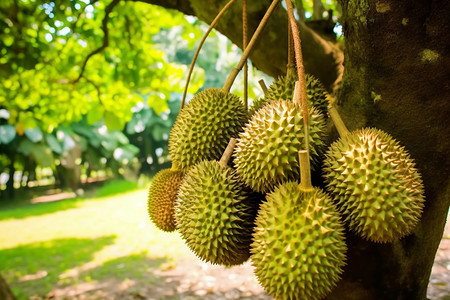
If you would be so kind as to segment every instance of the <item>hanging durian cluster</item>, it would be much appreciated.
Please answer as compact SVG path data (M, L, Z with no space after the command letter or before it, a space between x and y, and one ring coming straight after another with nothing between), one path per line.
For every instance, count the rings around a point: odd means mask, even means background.
M347 250L345 231L350 231L366 240L381 243L394 242L411 233L419 221L424 205L424 191L421 177L407 151L390 135L378 129L366 128L348 132L321 83L311 75L305 76L305 89L308 125L305 131L305 115L294 93L295 84L299 78L294 70L288 69L287 75L276 79L261 99L255 100L248 113L243 100L229 92L229 87L207 89L196 94L180 111L169 137L169 150L173 165L172 170L164 170L156 175L150 188L148 209L151 220L162 230L170 231L176 228L190 249L201 259L210 263L228 266L240 264L251 258L257 278L268 293L279 299L324 299L337 284L345 269ZM326 121L329 114L341 136L326 150ZM325 191L311 185L310 164L317 176L323 175Z

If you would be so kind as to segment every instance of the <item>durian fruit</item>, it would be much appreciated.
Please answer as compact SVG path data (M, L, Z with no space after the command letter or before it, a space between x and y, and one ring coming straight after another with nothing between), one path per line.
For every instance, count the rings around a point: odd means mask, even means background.
M250 108L249 111L254 113L270 102L280 100L293 99L293 95L296 81L299 80L295 69L289 68L286 75L278 77L270 86L264 98L256 100ZM317 78L310 74L305 75L307 97L308 101L308 107L313 106L321 112L325 117L327 114L328 101L326 97L327 93L324 87Z
M313 188L310 184L304 185L291 181L282 184L266 196L266 201L262 203L255 222L255 227L251 249L251 257L252 263L255 267L255 274L267 293L278 299L297 299L308 300L323 299L336 285L342 273L346 260L347 249L344 236L344 227L338 212L329 196L318 188Z
M171 130L169 140L169 152L172 159L182 169L186 169L203 160L216 160L220 158L227 145L228 141L231 137L237 137L242 128L247 120L247 112L241 100L236 96L221 89L214 88L210 88L196 94L191 100L180 112Z
M254 99L252 104L249 108L248 113L249 118L250 118L260 109L265 105L269 103L264 99L266 98L259 98L255 100Z
M255 191L262 192L267 192L273 189L278 184L291 180L298 180L299 176L298 165L298 150L305 147L303 118L300 105L288 100L278 100L266 105L253 116L240 135L234 154L236 171L240 179ZM325 146L323 142L326 124L322 115L314 108L310 108L309 115L309 142L311 149L311 157L314 164L318 164L318 158Z
M330 107L330 113L341 134L341 138L332 144L327 153L324 163L324 175L328 190L336 200L341 211L350 229L367 240L383 243L392 242L411 233L414 228L419 221L424 205L424 192L421 177L407 151L390 135L378 129L372 128L365 128L349 133L334 107Z
M214 161L203 161L192 167L188 172L181 186L177 201L175 217L176 216L178 230L188 246L199 258L207 262L228 266L241 264L250 257L250 246L254 220L259 203L245 186L239 182L234 170L226 165L231 155L232 149L225 155L229 156L220 162ZM232 138L232 148L236 140Z
M163 169L156 174L153 179L149 190L148 203L148 211L151 221L159 228L164 231L170 232L175 230L176 226L174 216L174 207L179 188L185 173L184 171L174 168L169 169Z

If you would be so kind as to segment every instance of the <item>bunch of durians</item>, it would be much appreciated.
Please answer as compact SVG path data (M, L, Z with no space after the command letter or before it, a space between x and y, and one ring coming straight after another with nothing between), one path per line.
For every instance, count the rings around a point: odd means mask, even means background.
M221 89L211 88L197 93L180 112L170 134L168 145L173 168L160 171L153 179L150 189L148 203L149 216L156 226L165 231L178 230L188 246L201 260L226 266L239 265L251 258L258 280L268 293L279 299L322 299L335 287L341 276L346 260L345 230L349 230L367 240L379 243L393 242L411 233L418 222L424 205L423 186L420 175L406 150L388 134L376 128L365 128L350 132L346 129L332 105L322 84L311 75L305 75L308 102L310 163L314 172L322 175L326 192L318 188L303 189L299 187L299 150L305 149L305 132L301 106L292 100L297 76L294 70L288 69L287 74L275 80L262 99L255 100L248 112L240 98ZM341 137L327 148L326 141L327 118L331 114Z

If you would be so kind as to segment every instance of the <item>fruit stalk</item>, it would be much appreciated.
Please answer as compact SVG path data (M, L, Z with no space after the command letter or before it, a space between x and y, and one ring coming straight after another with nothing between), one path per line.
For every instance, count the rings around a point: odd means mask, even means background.
M243 10L242 14L243 24L243 49L247 48L248 38L248 30L247 9L247 1L243 0ZM244 83L244 105L247 112L248 110L248 65L247 58L244 65L244 79L243 77Z
M201 40L192 60L189 70L185 86L181 103L180 110L184 107L186 97L189 83L193 70L196 61L200 51L206 39L219 20L221 16L222 16L235 0L230 0L222 9L211 23L208 29Z
M305 150L301 150L297 153L299 153L300 169L300 183L299 188L304 192L309 192L313 190L312 182L311 181L310 162L308 152Z
M338 132L341 138L343 138L350 133L349 132L349 131L344 123L337 110L334 104L330 104L329 106L328 104L328 109L329 113Z
M237 141L235 138L230 138L230 140L219 162L219 163L222 167L226 167L231 157L235 146Z
M245 48L240 61L237 67L233 68L228 77L223 87L223 91L229 92L233 83L237 76L239 72L243 67L251 52L257 40L265 26L268 20L277 6L280 0L273 0L271 4L265 14L251 38L247 47Z
M258 83L259 83L264 95L266 95L268 91L268 89L263 79L259 80Z
M304 133L305 149L307 153L308 161L309 162L309 127L307 121L306 122L304 118ZM300 97L301 91L300 85L299 81L296 81L294 91L294 97L293 102L298 104L302 104L300 103L301 95ZM305 112L303 108L302 107L303 113L303 118L305 114ZM306 115L308 115L307 112L306 110ZM308 164L309 167L309 163Z
M287 11L291 29L292 35L294 42L294 49L297 67L298 76L300 85L300 99L303 112L303 116L305 123L305 128L308 121L307 99L306 88L305 75L302 56L301 48L301 44L300 40L298 27L294 16L292 3L288 0L286 0Z
M292 30L291 28L289 18L288 20L288 56L287 71L289 71L289 69L295 67L295 62L294 43L292 34Z

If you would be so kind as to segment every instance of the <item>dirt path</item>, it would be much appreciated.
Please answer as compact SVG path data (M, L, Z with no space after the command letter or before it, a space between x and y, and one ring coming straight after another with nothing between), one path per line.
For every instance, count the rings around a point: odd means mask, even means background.
M150 270L141 278L132 278L122 281L112 279L94 283L85 283L54 290L47 295L44 299L105 300L130 300L135 299L158 300L164 299L169 300L177 299L184 300L198 300L255 299L268 300L273 298L266 294L253 274L253 268L249 262L237 267L229 268L208 264L194 258L189 260L163 263L159 268ZM433 269L428 290L428 298L432 300L450 300L450 224L447 223L443 239L439 247ZM32 300L43 299L38 297L32 298Z

